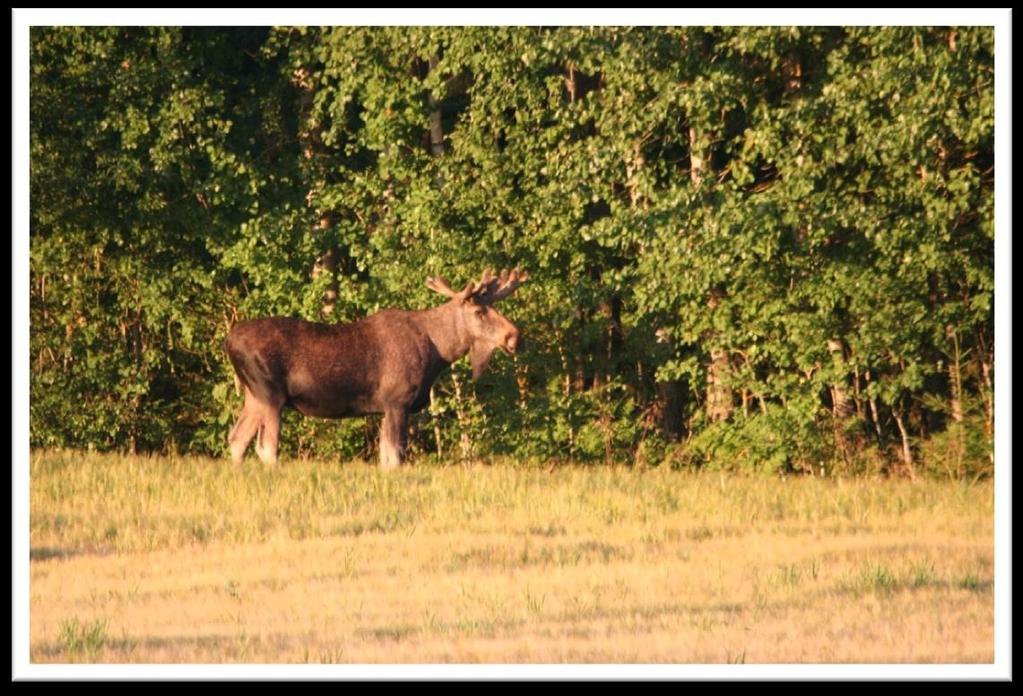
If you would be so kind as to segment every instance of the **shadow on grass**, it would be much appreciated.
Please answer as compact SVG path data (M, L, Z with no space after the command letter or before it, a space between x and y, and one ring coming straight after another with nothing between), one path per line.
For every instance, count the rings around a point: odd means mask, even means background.
M81 554L81 551L77 550L52 547L39 547L30 549L30 561L46 561L56 559L66 559L74 557Z

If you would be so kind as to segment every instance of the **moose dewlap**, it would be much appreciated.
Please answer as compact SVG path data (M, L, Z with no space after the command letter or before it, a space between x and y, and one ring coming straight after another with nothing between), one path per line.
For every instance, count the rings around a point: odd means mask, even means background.
M381 468L399 467L404 455L408 416L428 404L430 388L442 369L469 353L474 379L479 378L497 348L514 354L520 339L520 331L492 306L515 291L529 276L517 268L494 276L488 268L478 282L470 282L460 291L454 291L442 277L428 278L427 287L451 299L438 307L419 311L386 309L354 323L330 325L283 317L240 321L231 328L226 341L226 349L245 399L243 408L228 437L233 461L240 462L254 437L257 456L266 464L276 463L280 435L281 411L289 405L305 415L330 419L383 413L379 450Z

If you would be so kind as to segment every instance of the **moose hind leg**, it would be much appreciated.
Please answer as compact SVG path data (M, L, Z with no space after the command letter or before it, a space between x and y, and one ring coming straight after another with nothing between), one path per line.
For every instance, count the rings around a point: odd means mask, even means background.
M401 464L404 455L407 421L407 415L405 410L387 410L382 423L381 428L379 451L380 468L387 470L398 468Z
M239 464L243 461L245 453L249 444L255 435L259 426L259 419L247 409L243 409L239 419L229 435L229 442L232 460L235 464Z
M256 443L256 452L261 461L267 465L276 465L278 461L278 454L281 418L281 408L268 408L263 411L259 420L259 433Z

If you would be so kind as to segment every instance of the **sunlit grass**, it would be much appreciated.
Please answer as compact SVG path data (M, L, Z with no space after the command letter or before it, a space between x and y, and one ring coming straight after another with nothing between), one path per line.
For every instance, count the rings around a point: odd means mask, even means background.
M291 461L271 470L251 461L237 468L225 460L36 452L31 463L32 657L35 661L227 662L709 662L990 661L992 657L992 489L990 483L761 478L637 468L555 467L507 462L475 467L420 465L385 474L367 463ZM104 628L97 639L75 637L96 625Z

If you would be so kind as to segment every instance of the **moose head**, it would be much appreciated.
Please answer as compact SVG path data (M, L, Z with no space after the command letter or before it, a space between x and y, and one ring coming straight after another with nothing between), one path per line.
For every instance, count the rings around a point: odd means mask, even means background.
M493 307L495 303L511 294L528 279L528 274L516 268L510 271L506 269L498 276L494 276L491 269L485 270L479 282L470 282L460 291L455 291L441 276L430 278L426 281L427 287L449 298L447 305L450 318L448 328L453 334L451 344L461 347L468 346L474 381L478 380L484 371L496 349L500 348L511 355L515 353L521 340L519 330Z

